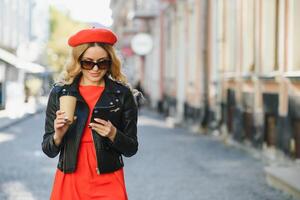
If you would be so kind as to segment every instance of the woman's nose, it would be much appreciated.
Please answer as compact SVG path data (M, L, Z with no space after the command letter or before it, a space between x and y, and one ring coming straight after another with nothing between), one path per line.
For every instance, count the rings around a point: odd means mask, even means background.
M98 71L99 69L98 65L96 64L95 63L92 69L94 71Z

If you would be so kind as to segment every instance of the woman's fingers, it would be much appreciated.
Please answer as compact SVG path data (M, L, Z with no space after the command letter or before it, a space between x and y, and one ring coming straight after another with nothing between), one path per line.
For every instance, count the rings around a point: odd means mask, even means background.
M116 135L116 133L117 129L114 126L110 121L101 121L101 123L97 123L97 122L89 124L89 127L94 130L100 135L104 137L108 137L111 141L113 141ZM96 119L95 121L97 121ZM99 119L98 121L100 121ZM106 125L103 125L104 124Z
M106 131L107 129L108 128L100 124L95 123L91 123L90 126L91 128L97 130L102 131Z
M110 132L110 127L102 125L103 124L97 123L91 123L89 124L90 128L91 128L96 131L96 132L102 136L107 137Z
M64 115L62 116L57 116L56 119L60 120L64 120L68 118L64 116Z
M99 118L95 118L95 121L105 126L105 124L106 126L108 122L105 120Z
M59 123L67 122L68 119L67 118L65 115L65 112L60 110L59 109L56 113L56 122Z
M67 118L64 111L62 111L58 110L56 113L56 118Z
M56 110L56 115L58 116L66 114L65 113L65 111L58 110L57 112Z
M56 122L56 124L65 124L67 121L64 119L57 119Z
M65 117L64 116L60 116L56 118L54 122L55 126L55 128L60 128L66 125L67 123L67 121Z
M57 124L56 127L56 129L58 129L63 127L67 124Z
M55 125L56 128L60 128L68 125L68 123L64 121L58 121L60 122L56 122Z

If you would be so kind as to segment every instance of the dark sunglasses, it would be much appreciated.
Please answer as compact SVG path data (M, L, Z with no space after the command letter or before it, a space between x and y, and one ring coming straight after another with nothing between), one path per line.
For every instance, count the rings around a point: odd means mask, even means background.
M80 63L82 68L88 70L89 70L93 69L96 64L98 68L99 69L104 70L110 68L111 64L111 60L105 59L106 60L101 60L96 62L87 60L81 60Z

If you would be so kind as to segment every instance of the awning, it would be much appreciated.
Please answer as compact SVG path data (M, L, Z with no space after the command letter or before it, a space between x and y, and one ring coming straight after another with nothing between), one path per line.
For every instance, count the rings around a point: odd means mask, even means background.
M26 61L19 58L13 54L0 48L0 59L19 69L22 69L26 71L26 72L33 73L42 73L46 71L44 66L43 68L43 66L36 63Z

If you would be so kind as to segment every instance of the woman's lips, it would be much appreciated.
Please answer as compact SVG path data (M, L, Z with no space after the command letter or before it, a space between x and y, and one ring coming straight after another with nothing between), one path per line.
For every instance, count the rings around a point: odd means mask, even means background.
M99 77L101 75L98 73L89 73L90 76L95 77Z

